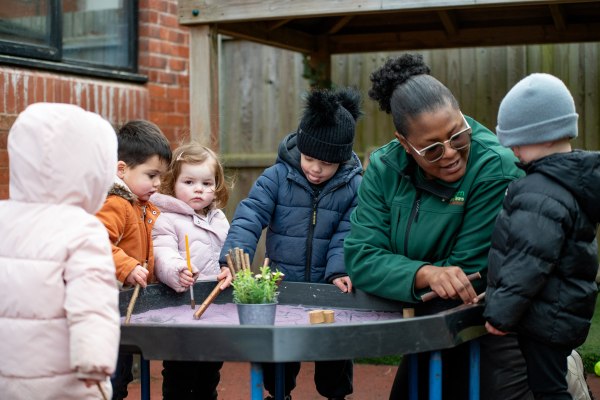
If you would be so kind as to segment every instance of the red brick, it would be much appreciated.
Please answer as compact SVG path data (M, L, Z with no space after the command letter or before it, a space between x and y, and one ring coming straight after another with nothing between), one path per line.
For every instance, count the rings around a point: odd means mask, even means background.
M150 111L170 112L174 112L175 110L175 103L174 101L158 98L150 98Z
M17 97L16 88L14 82L14 74L8 74L7 79L6 102L5 109L7 113L12 114L17 113Z
M0 185L0 199L8 199L9 197L9 195L8 184L4 185Z
M2 72L0 69L0 113L5 113L6 111L6 99L7 85L8 73L6 72Z
M3 149L0 149L0 166L8 167L8 154L7 150Z
M164 57L153 55L152 54L149 58L147 66L150 68L165 69L166 65L167 65L168 59Z
M7 147L8 130L0 130L0 149L6 149ZM1 119L1 115L0 117Z
M57 83L55 78L48 78L45 82L45 101L50 102L54 102L58 101L57 98L56 93Z
M171 42L179 44L186 44L185 39L188 35L183 33L180 31L170 30L169 32L168 30L168 35L167 39Z
M167 1L161 0L148 0L148 8L159 11L163 12L167 12L168 10L168 6Z
M12 115L2 114L0 116L0 133L5 132L7 133L10 128L13 124L16 119L16 115ZM5 141L3 146L1 142L0 144L0 148L6 148L6 144Z
M158 24L162 26L163 27L169 27L176 28L179 26L178 17L174 15L162 13L159 16Z
M162 48L163 49L162 45L163 45L161 41L156 39L150 38L148 41L148 50L150 53L154 53L163 54Z
M89 85L88 83L84 83L81 88L79 106L88 111L89 104L89 100L88 95Z
M189 56L189 47L185 46L173 46L173 50L172 50L171 54L177 56L177 57L186 58L186 60Z
M178 87L174 86L176 87L171 87L167 88L167 98L177 100L182 99L187 99L187 92L184 88Z
M175 105L175 112L186 115L188 115L190 111L189 101L177 101Z
M179 86L184 87L189 87L189 75L178 74L180 75L177 76L177 82Z
M35 103L35 77L28 74L25 81L26 85L26 94L27 92L26 101L27 105Z
M151 98L154 97L166 97L167 95L167 90L165 86L151 83L149 84L148 85L148 93Z
M157 74L157 78L156 82L161 83L169 84L173 84L176 82L176 78L174 74L159 71Z
M45 82L44 78L40 76L36 76L35 79L35 85L34 101L36 102L40 102L45 101Z
M187 71L188 67L188 62L186 61L188 60L171 58L170 60L169 58L169 66L170 70L179 72L182 71Z

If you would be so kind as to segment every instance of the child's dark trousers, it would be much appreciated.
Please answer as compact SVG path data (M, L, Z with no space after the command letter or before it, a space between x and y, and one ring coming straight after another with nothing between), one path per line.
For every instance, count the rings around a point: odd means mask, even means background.
M327 398L343 398L353 392L353 360L337 360L335 361L315 361L315 367L314 380L318 393ZM300 370L301 363L297 362L292 362L288 363L284 363L285 374L284 378L285 386L285 394L289 395L296 385L296 378ZM275 364L271 363L262 363L264 384L265 388L273 397L275 393Z
M568 391L568 387L566 378L567 372L567 357L571 354L572 348L565 346L546 344L525 336L519 334L518 338L520 347L526 362L529 386L536 399L551 400L571 400L572 398Z
M162 370L163 382L162 388L163 394L163 400L210 400L217 399L217 389L220 379L220 370L224 362L173 361L163 361L163 372Z

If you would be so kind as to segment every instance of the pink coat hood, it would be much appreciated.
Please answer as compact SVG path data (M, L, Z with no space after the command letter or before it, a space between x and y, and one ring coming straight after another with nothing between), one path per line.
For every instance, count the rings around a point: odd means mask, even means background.
M105 228L93 214L100 209L116 170L117 142L113 127L99 116L72 105L44 103L38 103L30 106L18 116L8 135L8 147L10 174L10 199L0 202L0 316L0 399L88 399L100 397L98 387L86 388L81 378L102 379L105 392L111 391L107 377L114 371L119 341L118 293L110 245Z
M200 273L198 280L215 280L220 271L219 256L229 228L229 223L223 212L218 209L211 209L206 216L197 215L190 206L178 199L164 194L156 193L149 200L162 211L153 230L153 238L155 261L155 274L159 280L179 292L186 290L179 285L179 272L187 267L185 241L185 235L188 235L193 270Z

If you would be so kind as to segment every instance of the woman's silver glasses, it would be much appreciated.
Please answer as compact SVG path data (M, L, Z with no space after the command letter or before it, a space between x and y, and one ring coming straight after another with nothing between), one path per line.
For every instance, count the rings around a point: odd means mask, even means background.
M450 147L456 150L462 150L469 147L472 130L462 113L461 114L466 127L460 131L454 134L446 141L434 143L420 150L417 149L403 136L407 142L416 153L427 161L433 163L439 160L444 156L446 146L446 143L449 143Z

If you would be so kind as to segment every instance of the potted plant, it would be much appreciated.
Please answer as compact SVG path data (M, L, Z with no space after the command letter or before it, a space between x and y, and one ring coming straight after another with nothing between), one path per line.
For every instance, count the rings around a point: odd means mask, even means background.
M243 269L237 273L232 283L233 289L233 300L237 306L240 324L261 325L274 325L278 290L278 285L284 275L279 271L272 272L268 266L262 266L257 274L253 274L249 268Z

